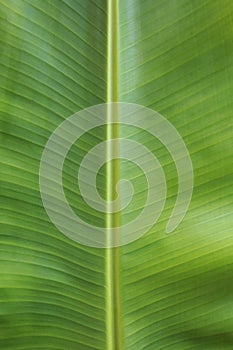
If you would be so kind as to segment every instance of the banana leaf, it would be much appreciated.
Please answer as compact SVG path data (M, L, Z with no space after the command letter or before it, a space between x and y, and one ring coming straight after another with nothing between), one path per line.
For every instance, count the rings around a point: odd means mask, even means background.
M48 349L67 350L117 350L194 349L216 350L233 348L233 242L232 141L233 81L233 3L229 0L172 0L107 0L30 0L0 0L1 149L0 319L0 348L4 350ZM166 234L166 227L176 200L178 184L174 162L161 142L142 130L119 127L121 134L142 143L158 157L166 174L167 196L165 207L158 222L141 238L124 246L100 249L80 244L63 235L51 222L42 203L39 185L39 170L42 153L50 135L69 116L88 107L111 101L118 101L142 105L160 113L173 125L182 137L191 156L194 172L194 186L192 200L185 218L172 234ZM85 220L101 226L106 224L105 215L100 215L82 201L77 185L77 166L88 150L106 138L106 128L100 128L86 135L72 148L64 165L64 190L74 210ZM124 162L120 170L139 190L129 207L120 214L122 222L127 222L135 217L145 201L146 192L144 175L129 162ZM105 185L109 182L107 169L102 168L97 179L97 187L104 197L115 191Z

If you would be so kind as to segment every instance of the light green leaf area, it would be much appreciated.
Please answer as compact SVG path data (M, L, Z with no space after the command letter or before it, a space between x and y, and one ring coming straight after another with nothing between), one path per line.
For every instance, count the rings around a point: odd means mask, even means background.
M0 348L4 350L90 350L171 350L216 350L233 348L233 256L232 252L233 238L232 142L233 80L233 3L229 0L179 0L118 0L118 23L114 33L118 35L118 49L113 58L118 62L117 80L111 82L107 73L110 58L108 54L110 17L108 4L101 0L7 0L0 0L0 69L1 131L1 194L0 277ZM166 235L165 229L176 200L178 185L175 166L164 145L147 133L132 127L120 127L120 134L143 143L155 154L163 167L167 182L168 192L165 208L159 220L149 232L137 241L116 249L98 249L80 245L64 236L50 221L42 204L39 189L39 164L44 147L50 135L60 123L72 114L86 107L106 102L111 86L117 87L118 101L136 103L158 111L173 124L182 137L190 153L194 169L194 189L191 205L182 223L172 234ZM74 211L87 221L98 226L105 225L105 216L88 207L80 197L77 185L77 169L81 159L90 148L105 138L106 130L100 128L85 136L70 151L64 166L64 190ZM145 203L146 193L145 175L129 161L121 163L121 175L132 181L137 192L129 206L121 214L121 220L124 224L136 217ZM105 196L107 172L104 167L97 179L98 190Z
M166 155L166 149L152 140L141 137L155 152L162 164L167 177L168 195L165 209L158 223L145 237L122 249L123 317L125 340L125 349L143 349L147 350L162 349L231 349L233 345L232 331L233 327L232 238L233 229L232 169L233 55L233 5L231 1L134 1L120 2L120 101L132 102L147 106L161 113L174 125L182 136L190 153L194 169L194 188L192 202L185 218L176 231L167 237L165 233L165 228L175 202L177 190L177 181L172 162Z

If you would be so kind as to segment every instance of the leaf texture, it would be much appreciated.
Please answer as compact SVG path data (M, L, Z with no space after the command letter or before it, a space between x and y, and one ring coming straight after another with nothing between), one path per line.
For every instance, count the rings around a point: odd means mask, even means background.
M0 349L104 349L106 344L105 327L105 251L79 245L62 235L49 220L41 201L39 189L39 167L41 154L48 138L55 128L66 118L78 110L105 101L106 91L106 10L101 1L90 1L86 4L82 1L23 1L1 1L1 79L2 143L3 147L1 159L3 164L1 193L2 197L1 264L1 316ZM65 180L72 186L72 179L66 175ZM75 192L72 198L75 202Z
M0 348L6 350L46 349L69 350L153 350L158 349L189 350L208 350L233 349L233 308L232 207L232 162L233 22L233 6L230 0L217 1L121 0L114 2L118 20L115 24L114 35L117 43L110 59L108 50L113 38L109 37L110 1L92 0L43 0L0 0L1 108L2 152L1 192L0 301ZM192 202L186 217L174 233L166 235L165 231L177 194L177 180L175 166L165 147L147 133L135 128L120 127L120 135L140 142L156 155L163 166L167 178L168 194L165 209L156 225L142 238L116 250L98 249L80 245L63 236L50 221L43 207L39 190L39 166L42 153L47 140L56 127L70 115L89 106L105 102L110 98L123 102L136 103L158 111L172 123L185 141L193 162L195 182ZM79 210L81 217L98 225L105 224L105 217L94 212L80 199L76 184L76 170L81 158L90 148L105 138L105 130L101 129L87 135L72 149L64 166L64 184L66 195L75 211ZM129 207L121 213L122 223L132 220L142 208L146 194L146 181L142 173L129 162L123 162L120 175L132 181L138 192ZM106 174L104 169L97 180L97 187L105 194ZM114 64L114 81L109 81L108 66ZM119 328L112 331L108 321L113 314L113 326ZM117 299L109 300L114 290L118 292Z

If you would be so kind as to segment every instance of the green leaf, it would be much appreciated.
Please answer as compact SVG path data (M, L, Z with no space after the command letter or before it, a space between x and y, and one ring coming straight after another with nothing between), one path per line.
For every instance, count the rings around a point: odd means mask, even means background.
M99 0L30 0L0 0L1 104L1 159L2 163L1 188L0 303L0 349L124 350L187 349L209 350L232 349L233 306L232 209L232 151L233 33L232 29L233 7L231 0L214 1L164 0L111 0L107 2ZM182 137L189 151L194 169L194 189L191 205L183 221L173 234L167 235L165 229L175 203L178 185L175 166L164 145L142 130L113 126L108 135L121 135L143 143L160 160L166 176L168 190L166 205L158 222L146 235L134 242L118 248L99 249L78 244L65 236L51 223L42 204L39 188L39 170L41 155L48 139L57 126L75 112L107 101L119 101L139 104L157 111L173 124ZM82 158L89 149L105 138L106 130L101 128L87 135L71 149L64 166L64 190L74 210L85 220L101 226L106 224L106 216L95 212L83 202L76 185L77 168ZM121 222L128 222L138 215L146 197L146 181L140 171L129 162L122 162L120 169L118 163L111 164L111 168L102 169L97 179L97 186L104 197L114 196L114 187L109 174L113 169L115 178L126 176L138 190L134 200L120 215ZM112 216L115 223L120 217Z
M50 221L42 204L39 189L39 171L40 159L47 140L56 127L71 114L90 105L104 102L106 93L106 10L101 1L90 1L86 4L82 1L18 1L1 1L1 83L2 141L3 149L1 158L4 165L2 173L2 194L1 269L1 306L0 349L104 349L106 344L105 325L106 314L105 279L105 251L79 245L62 235ZM66 181L70 180L67 174Z

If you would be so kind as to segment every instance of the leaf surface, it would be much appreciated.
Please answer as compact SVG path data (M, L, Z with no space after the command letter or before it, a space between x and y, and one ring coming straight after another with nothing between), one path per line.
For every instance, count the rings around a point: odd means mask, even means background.
M1 200L0 297L0 345L2 349L117 350L193 349L206 350L232 349L233 306L232 257L232 160L233 25L233 7L231 1L167 1L138 0L102 1L60 0L56 1L0 0L1 102L2 149ZM120 134L142 143L159 159L166 175L168 190L166 206L158 222L149 232L137 241L116 249L98 249L81 245L65 237L50 221L42 204L39 189L39 164L44 147L50 135L58 125L70 115L87 107L112 100L139 104L157 111L173 124L182 137L190 153L193 164L195 181L192 202L186 216L174 233L166 236L165 229L175 203L178 188L175 166L164 145L142 130L120 127ZM66 195L74 210L84 219L97 225L104 225L106 218L88 207L80 198L76 184L76 170L81 158L92 147L105 138L106 131L102 128L84 137L70 152L64 167L64 186ZM129 162L123 162L120 175L130 180L138 191L129 207L121 213L122 223L132 220L142 208L146 194L146 183L142 173ZM108 173L104 168L97 180L97 187L105 196Z

